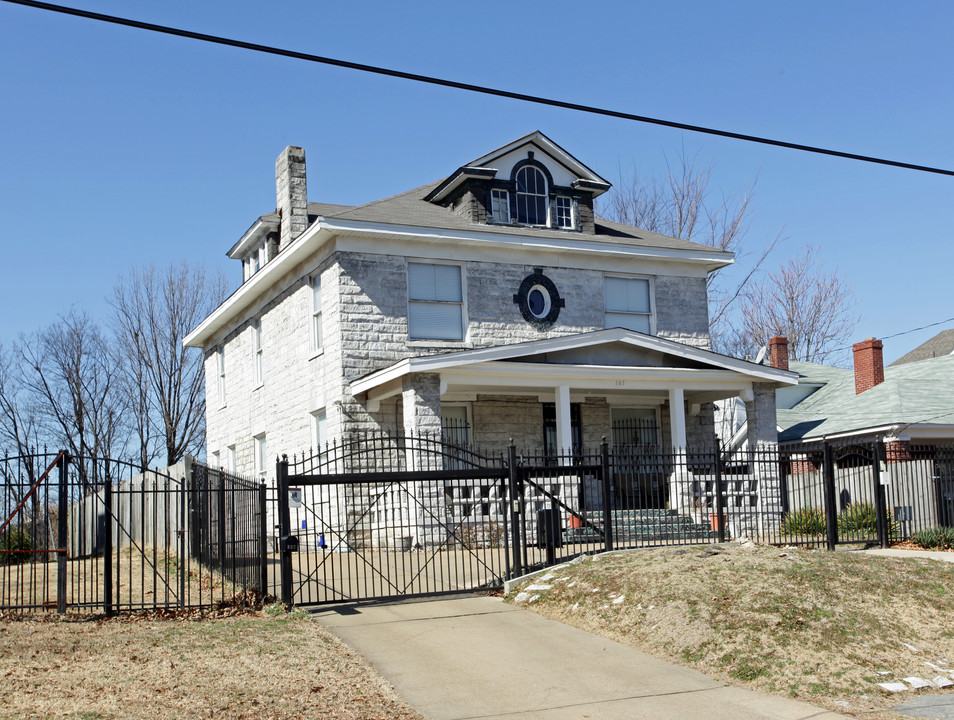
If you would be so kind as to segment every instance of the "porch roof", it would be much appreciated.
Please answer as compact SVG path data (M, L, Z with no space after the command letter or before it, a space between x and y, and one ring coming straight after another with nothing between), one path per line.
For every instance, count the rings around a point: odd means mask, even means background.
M611 393L657 392L676 387L697 393L697 402L706 402L750 389L753 382L792 385L797 383L797 374L741 360L667 339L619 328L615 328L534 341L454 352L408 358L351 381L352 395L367 394L368 400L381 399L400 393L403 377L412 373L439 373L443 395L451 385L454 389L490 392L496 389L512 392L518 389L551 388L558 386Z

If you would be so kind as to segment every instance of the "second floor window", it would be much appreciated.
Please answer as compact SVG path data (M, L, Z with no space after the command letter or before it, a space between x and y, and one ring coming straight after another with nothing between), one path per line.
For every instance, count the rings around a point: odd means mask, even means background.
M254 382L256 386L262 385L264 380L263 365L262 330L260 318L252 322L253 345L254 357Z
M652 309L650 280L645 278L604 277L605 312L605 328L621 327L649 334L653 333L652 322Z
M460 265L451 265L408 262L408 326L410 339L427 339L462 340L464 336L462 278Z
M517 222L526 225L548 225L547 208L548 203L546 178L540 170L532 166L524 166L516 173L516 181L517 193L516 198Z
M311 278L311 300L312 322L312 349L316 352L322 349L323 345L322 311L321 298L321 282L320 275L317 274Z
M224 406L226 403L226 396L225 353L224 346L217 349L216 358L218 381L218 397L220 405Z

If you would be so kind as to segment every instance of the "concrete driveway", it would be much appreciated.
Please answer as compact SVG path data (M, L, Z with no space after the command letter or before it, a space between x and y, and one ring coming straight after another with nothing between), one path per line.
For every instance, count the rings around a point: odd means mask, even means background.
M700 673L655 658L631 648L542 617L492 597L468 596L451 599L387 604L345 605L321 609L314 614L321 624L366 657L411 705L431 720L459 720L480 718L562 720L588 718L606 719L701 720L830 720L847 717L804 703L724 685Z

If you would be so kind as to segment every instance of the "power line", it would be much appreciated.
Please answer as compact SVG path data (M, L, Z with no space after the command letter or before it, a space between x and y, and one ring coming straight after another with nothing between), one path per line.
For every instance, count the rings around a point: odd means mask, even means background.
M896 333L879 338L882 341L913 333L933 327L949 323L954 322L954 316L943 320L931 323L918 327ZM837 352L852 349L853 345L850 345L842 347L836 348L831 352Z
M699 133L830 156L942 175L954 176L954 170L949 170L756 136L634 114L615 110L498 89L326 57L150 23L32 0L0 0L4 2L165 34L264 53L446 87L522 101Z

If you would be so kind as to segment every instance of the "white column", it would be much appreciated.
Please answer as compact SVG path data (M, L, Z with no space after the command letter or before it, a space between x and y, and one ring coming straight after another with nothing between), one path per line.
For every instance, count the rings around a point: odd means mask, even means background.
M686 470L685 452L687 444L686 419L684 396L684 390L680 388L670 388L669 393L671 436L673 459L675 466L670 476L669 508L678 512L687 512L691 507L691 491L688 474Z
M670 414L672 441L673 449L677 451L686 449L687 443L686 418L684 396L684 390L681 388L670 388L669 393Z
M555 390L556 428L556 441L558 452L561 453L570 449L572 444L572 433L570 409L570 388L567 386L558 386Z

